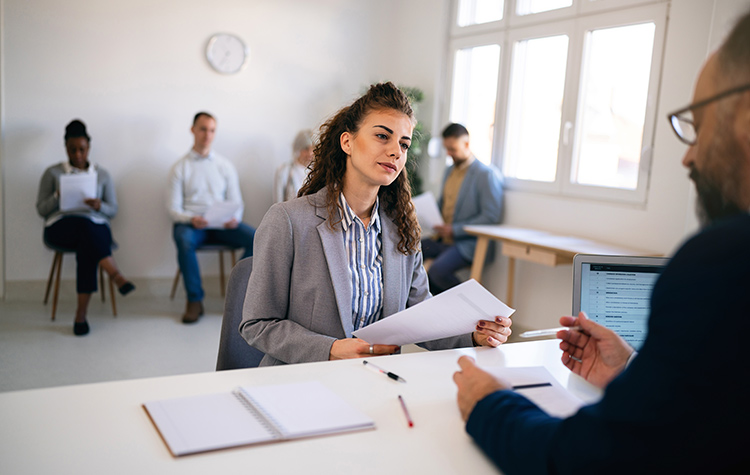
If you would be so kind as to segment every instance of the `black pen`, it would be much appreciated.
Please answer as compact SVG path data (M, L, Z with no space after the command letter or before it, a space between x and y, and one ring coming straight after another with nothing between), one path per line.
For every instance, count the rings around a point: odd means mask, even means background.
M407 381L394 373L385 370L365 360L363 362L364 365L369 365L380 372L384 374L388 377L396 381L406 382Z
M534 388L552 386L552 383L548 382L542 382L544 383L539 383L527 384L511 386L513 390Z

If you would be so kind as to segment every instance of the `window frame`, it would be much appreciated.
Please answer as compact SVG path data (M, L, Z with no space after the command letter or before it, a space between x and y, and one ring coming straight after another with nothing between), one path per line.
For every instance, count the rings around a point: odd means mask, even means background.
M505 177L505 189L641 205L646 204L652 165L652 155L657 117L658 99L670 0L574 0L571 7L520 17L515 14L516 0L505 0L505 13L502 20L485 24L457 27L458 0L453 0L452 18L449 40L447 68L448 76L445 107L440 115L445 123L449 120L455 57L457 49L497 43L501 48L496 101L495 122L491 162L502 170L505 155L511 70L516 41L565 34L569 36L568 50L555 182L543 182ZM585 68L585 40L589 31L637 24L653 22L655 26L640 159L637 185L635 190L573 183L571 177L574 156L580 135L582 97L579 97L581 79Z

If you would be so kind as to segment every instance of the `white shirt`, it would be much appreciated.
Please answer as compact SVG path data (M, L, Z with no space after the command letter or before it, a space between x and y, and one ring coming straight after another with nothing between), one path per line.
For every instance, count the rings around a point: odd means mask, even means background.
M202 216L213 203L225 201L239 203L240 207L235 216L237 221L241 221L244 207L240 189L237 171L231 162L212 151L205 157L192 150L188 154L173 165L170 172L167 203L169 213L173 221L177 223L189 223L194 216Z
M274 198L274 202L282 202L297 197L297 193L303 184L310 170L305 166L301 165L296 161L286 163L280 166L276 171L275 175Z

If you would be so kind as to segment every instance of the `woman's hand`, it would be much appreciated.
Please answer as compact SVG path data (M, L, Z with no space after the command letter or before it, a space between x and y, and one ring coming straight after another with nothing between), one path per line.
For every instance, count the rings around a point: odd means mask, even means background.
M348 338L334 341L329 354L329 360L360 358L392 354L399 350L399 346L393 345L371 345L367 342L358 338Z
M88 199L84 199L84 203L93 209L97 211L99 211L101 207L101 200L98 198L86 198Z
M497 316L494 321L480 320L477 325L476 330L472 335L475 345L482 346L496 347L503 343L505 343L512 332L511 328L512 322L510 318Z

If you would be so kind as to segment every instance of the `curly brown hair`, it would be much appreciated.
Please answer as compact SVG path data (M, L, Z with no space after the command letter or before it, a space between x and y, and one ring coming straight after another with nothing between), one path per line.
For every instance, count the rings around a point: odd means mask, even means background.
M328 187L327 206L329 216L341 216L338 198L343 189L344 177L346 171L347 157L340 144L340 137L345 132L356 134L367 115L373 111L394 110L403 113L416 125L416 120L409 100L405 94L391 82L372 84L366 93L349 106L343 108L321 126L318 140L314 149L314 156L307 179L298 193L299 197L313 194L325 187ZM381 186L378 193L380 204L387 216L393 220L397 227L399 236L398 250L402 253L408 255L419 250L420 231L411 197L411 189L405 167L398 177L389 186ZM329 219L329 223L332 229L338 221Z

